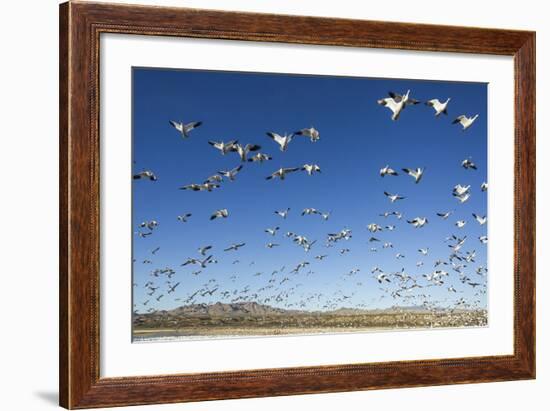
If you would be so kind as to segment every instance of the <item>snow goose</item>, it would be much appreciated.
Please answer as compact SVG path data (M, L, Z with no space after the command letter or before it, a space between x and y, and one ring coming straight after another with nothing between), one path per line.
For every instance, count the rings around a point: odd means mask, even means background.
M311 142L317 142L320 138L320 132L313 127L309 127L311 128L305 128L298 131L293 134L298 135L309 137Z
M325 258L329 256L327 255L318 255L314 257L316 258L315 259L322 261Z
M286 151L289 145L293 138L294 134L287 135L286 133L282 136L276 133L272 132L267 132L266 134L278 144L279 144L280 150L281 151Z
M284 219L287 217L290 210L290 208L288 208L285 210L275 211L274 213L278 215Z
M428 223L428 219L425 217L417 217L411 220L407 220L408 223L412 225L416 228L420 228L422 227Z
M475 219L480 225L483 225L487 223L487 216L483 216L472 213L472 215Z
M272 159L272 157L266 154L262 153L256 153L256 154L247 160L250 162L257 162L262 163L265 161L273 160Z
M455 224L456 227L460 229L464 227L466 225L466 221L464 220L458 220Z
M464 169L470 169L477 170L477 166L475 164L472 160L468 158L469 159L464 159L461 164Z
M459 196L455 196L458 200L461 203L465 203L470 198L471 194L468 192L463 195Z
M384 193L388 198L391 202L392 203L396 202L394 201L405 199L406 197L398 195L399 194L392 194L385 191L384 192Z
M208 141L209 144L220 151L222 155L224 155L233 150L234 146L238 143L238 140L234 140L227 142L219 141L221 142L212 141Z
M303 246L305 252L309 252L310 251L312 246L317 242L317 240L313 240L315 241L305 243Z
M244 246L245 246L246 243L235 243L228 247L229 248L224 249L225 252L230 251L236 251L240 248Z
M454 212L452 211L447 211L449 212L446 212L442 213L438 212L435 214L445 220Z
M379 173L381 177L385 177L386 175L397 176L398 176L398 173L393 169L388 166L390 165L386 165L386 166L380 169Z
M263 231L274 237L279 229L278 225L277 227L273 228L268 228Z
M328 221L328 220L330 217L332 212L323 212L321 213L321 217L322 217L324 221Z
M464 186L458 184L454 186L452 194L462 203L466 202L470 196L470 185Z
M150 221L145 221L140 224L139 227L143 228L147 228L151 231L157 227L158 227L158 223L156 220L152 220Z
M391 280L389 279L387 274L382 272L376 276L376 281L377 279L378 283L383 283L384 281L389 282L391 282Z
M286 175L286 174L300 170L300 168L299 167L295 167L293 168L281 168L277 170L273 173L270 176L266 177L266 180L274 179L275 178L279 178L280 180L284 180Z
M133 178L134 180L139 179L148 179L152 181L156 181L157 179L156 175L153 172L149 170L145 170L133 175Z
M224 170L218 171L218 174L227 178L231 181L234 181L236 176L238 173L243 167L244 166L240 165L230 170Z
M422 248L418 249L418 252L422 254L424 256L428 255L429 249L430 248Z
M261 146L254 144L247 144L247 145L243 147L242 145L238 144L234 144L230 150L230 151L237 152L242 162L248 161L247 160L247 156L249 152L253 152L257 151L261 149Z
M203 246L198 248L198 251L201 255L206 256L206 252L211 249L212 249L212 246L210 245L206 245L208 246Z
M223 181L223 178L220 176L222 175L213 175L209 177L205 180L205 183L219 183Z
M221 210L217 210L211 215L210 220L213 220L219 218L227 218L229 214L227 209L219 209Z
M437 117L442 113L446 115L448 114L447 111L447 106L451 98L447 98L446 102L442 102L438 99L434 99L428 100L425 104L428 106L432 107L435 111L435 116Z
M483 236L478 237L479 241L483 244L487 244L488 242L488 236L485 235Z
M390 97L381 99L377 101L379 105L386 107L392 111L392 120L395 121L399 118L401 112L407 105L411 105L418 104L420 101L410 98L410 90L407 90L404 96L393 92L389 92Z
M486 192L488 189L488 184L487 182L483 182L480 187L482 192Z
M460 123L462 126L464 131L471 127L474 122L478 117L479 116L477 113L476 115L472 117L468 117L465 115L460 115L451 123L454 124Z
M186 124L182 122L178 122L170 120L169 122L176 130L180 132L182 138L187 138L189 137L189 133L194 129L198 127L203 123L201 122L191 122Z
M368 225L367 228L370 232L374 233L378 231L382 231L383 230L381 226L375 223L372 223Z
M301 214L302 216L306 215L321 214L321 212L314 208L304 208Z
M301 170L306 171L307 174L311 176L312 175L316 172L321 173L321 171L320 167L316 164L304 164L301 168Z
M308 243L309 243L308 239L304 236L298 235L294 237L293 241L298 244L298 245L303 246Z
M179 188L182 190L201 191L207 191L211 192L213 189L221 187L220 186L220 185L212 183L206 182L202 184L190 184Z
M178 282L175 284L170 286L167 292L169 294L175 292L176 288L179 286L180 282Z
M266 247L271 249L272 248L278 246L279 246L279 244L273 243L272 244L271 242L267 244Z
M407 174L413 178L414 178L416 184L418 184L421 180L425 171L425 167L424 169L420 168L412 169L406 168L401 169Z

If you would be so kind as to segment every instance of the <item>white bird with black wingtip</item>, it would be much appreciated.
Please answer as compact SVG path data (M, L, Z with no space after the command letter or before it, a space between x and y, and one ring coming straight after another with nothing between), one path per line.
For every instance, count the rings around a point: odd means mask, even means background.
M203 123L200 121L191 122L186 124L182 122L178 122L170 120L169 123L179 132L180 132L182 138L187 138L189 137L189 133L194 129L198 127Z
M456 118L452 123L452 124L456 124L458 123L463 127L463 131L465 131L472 126L475 121L479 116L478 114L477 114L472 117L468 117L465 115L461 115Z
M435 111L435 116L437 117L441 115L442 113L446 115L448 114L447 112L447 108L449 101L450 103L451 98L447 98L446 102L441 102L440 100L436 98L437 99L432 99L427 101L425 104L428 106L432 107Z

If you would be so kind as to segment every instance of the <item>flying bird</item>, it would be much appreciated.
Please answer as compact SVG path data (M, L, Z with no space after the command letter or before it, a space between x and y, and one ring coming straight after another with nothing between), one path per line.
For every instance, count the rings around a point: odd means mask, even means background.
M477 222L481 225L483 225L487 223L487 216L481 216L474 213L472 213L473 216Z
M447 106L451 98L447 98L446 102L442 102L438 99L434 99L428 100L425 104L428 106L432 107L435 111L435 116L437 117L442 113L446 115L448 114L447 111Z
M227 209L219 209L221 210L217 210L211 215L210 220L213 220L219 218L227 218L229 214Z
M277 232L279 229L279 227L274 227L276 228L268 228L263 231L265 232L272 236L275 236Z
M462 220L458 220L455 224L459 229L462 228L466 225L466 221Z
M247 145L243 147L242 145L238 144L234 144L230 150L231 151L237 152L242 162L248 161L247 160L247 156L249 152L253 152L257 151L261 149L261 146L254 144L247 144Z
M396 176L398 176L398 173L393 169L388 166L390 165L386 165L386 166L380 169L379 173L381 177L383 177L387 175Z
M282 136L276 133L272 132L267 132L266 134L279 145L280 149L280 151L286 151L289 145L293 138L294 134L287 135L286 133Z
M230 170L224 170L218 171L218 174L227 178L231 181L234 181L236 176L243 167L244 166L240 165Z
M417 217L411 220L407 220L408 223L412 225L416 228L420 228L427 224L428 223L428 219L424 217Z
M220 150L221 154L224 155L233 150L236 143L237 145L238 141L239 140L234 140L226 142L220 141L221 142L212 141L208 141L208 143L218 150Z
M463 168L468 169L478 170L477 169L477 167L474 162L469 159L464 159L461 164Z
M265 161L273 160L272 159L272 157L266 154L262 153L256 153L256 154L248 159L249 162L257 162L262 163Z
M392 120L395 121L398 119L402 111L408 105L412 105L417 104L420 102L410 97L410 90L407 90L404 96L393 92L389 92L390 97L381 99L377 101L379 105L386 107L392 111Z
M465 115L461 115L456 118L452 123L455 124L460 123L463 128L463 132L464 131L471 127L474 122L478 117L479 116L477 113L476 115L472 117L468 117Z
M226 251L236 251L240 248L244 246L245 246L246 243L235 243L237 244L232 244L232 245L225 249L223 250Z
M177 283L169 287L168 291L166 292L169 294L175 292L176 288L179 286L180 282L177 282Z
M403 168L402 170L407 174L412 177L414 178L416 184L418 184L421 180L425 171L425 167L424 169L420 168L413 169Z
M385 191L384 190L384 194L388 197L391 202L392 203L396 202L394 201L405 199L406 197L401 196L397 194L391 194Z
M284 219L287 217L290 210L290 208L285 209L287 210L275 211L274 213L278 215Z
M304 208L301 214L302 216L306 215L321 214L321 212L314 208Z
M190 213L185 213L187 214L179 215L177 216L177 220L181 222L187 222L188 218L192 216L192 214Z
M156 220L152 220L150 221L145 221L140 224L139 227L143 228L147 228L151 231L157 227L158 227L158 223Z
M312 175L316 172L321 173L321 171L320 167L316 164L304 164L301 168L301 170L306 171L307 174L311 176Z
M221 185L212 183L206 182L202 184L191 184L181 187L180 186L180 190L202 191L206 191L211 192L213 189L221 187L219 186Z
M309 127L311 128L305 128L295 132L294 134L297 135L306 136L304 137L309 137L311 142L317 142L320 138L320 132L313 127Z
M209 255L209 256L202 260L200 260L193 258L189 258L180 266L185 266L189 264L197 264L201 266L201 268L206 268L206 265L215 261L212 260L213 256L211 255Z
M378 231L382 231L384 229L381 226L375 223L372 223L368 225L367 228L370 232L374 233Z
M325 222L326 221L330 218L331 212L323 212L322 211L321 216Z
M207 246L200 247L199 246L198 251L201 255L205 256L207 251L211 249L212 249L212 247L211 245L207 245Z
M454 212L452 211L447 211L449 212L439 213L439 212L435 214L445 220Z
M270 176L266 177L266 180L274 179L275 178L279 178L280 180L284 180L286 176L286 174L297 171L301 168L295 167L293 168L281 168L277 170L273 173Z
M153 172L149 170L145 170L133 175L133 178L134 180L139 179L148 179L152 181L156 181L157 179L156 175Z
M223 182L223 179L221 175L216 174L209 177L205 180L205 183L219 183Z
M180 132L182 138L187 138L189 137L189 133L194 129L198 127L203 123L201 122L191 122L186 124L182 122L178 122L170 120L169 122L176 130Z

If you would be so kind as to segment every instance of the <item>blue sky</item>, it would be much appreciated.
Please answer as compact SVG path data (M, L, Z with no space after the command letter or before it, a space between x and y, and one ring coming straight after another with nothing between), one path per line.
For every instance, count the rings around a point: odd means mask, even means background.
M158 176L158 181L133 180L133 231L142 221L157 220L159 225L148 238L133 237L134 270L134 302L141 313L147 308L169 309L183 304L175 299L184 299L210 281L210 288L220 287L214 295L196 298L196 302L230 302L218 293L242 289L249 284L249 296L268 283L272 271L286 265L285 274L275 274L278 279L289 277L290 281L258 294L262 299L301 284L278 306L293 305L309 296L322 294L320 301L333 300L342 295L354 295L337 306L352 307L362 303L371 308L384 308L401 302L384 295L370 271L375 265L389 273L404 270L426 286L421 274L432 273L435 259L447 259L451 251L443 239L452 234L468 237L462 251L476 251L476 262L467 265L463 272L475 282L486 282L474 269L486 265L486 247L476 239L486 233L486 226L478 225L471 213L487 214L487 196L479 187L487 178L487 84L431 81L152 69L133 68L133 171L150 169ZM262 145L261 152L273 156L273 160L260 163L246 163L234 182L224 181L219 189L212 192L193 192L177 188L190 183L201 183L209 176L241 164L236 152L223 156L207 142L235 140ZM452 98L448 108L449 115L435 118L433 109L422 104L405 108L398 121L391 121L391 111L375 103L391 90L403 94L407 89L419 100ZM444 286L419 289L412 294L426 293L436 304L447 305L460 298L470 301L480 298L484 307L485 297L474 296L475 289L459 281L458 274L446 267L450 274ZM321 139L315 143L297 135L283 153L265 132L289 133L311 125L320 131ZM198 246L213 245L211 252L218 261L195 276L191 274L198 266L179 267L188 257L199 257ZM317 163L323 172L312 176L299 172L289 175L285 181L264 179L279 167L297 167L307 163ZM393 243L394 249L382 249L381 243L375 244L379 251L370 253L368 223L396 224L396 231L376 233L376 237ZM170 267L177 271L171 283L181 282L175 293L167 295L167 278L152 278L152 269ZM204 122L185 140L169 125L168 120ZM349 227L354 237L329 248L324 247L327 234ZM450 195L455 184L472 185L472 198L463 205ZM303 235L317 242L308 253L283 235L288 231ZM460 114L481 116L466 133L451 121ZM400 170L404 168L426 167L425 177L418 185ZM327 222L317 215L300 216L306 206L333 212ZM415 229L404 221L418 216L430 219L427 227ZM400 176L380 178L378 171L387 164L400 172ZM230 218L208 221L213 210L228 208ZM145 295L144 283L153 279L160 287L152 297ZM408 197L392 205L382 192L387 191ZM297 275L287 273L302 260L312 263ZM380 212L402 211L403 220L379 217ZM460 162L471 156L478 170L463 170ZM236 241L247 245L234 253L221 251ZM289 217L284 221L273 211L291 207ZM441 220L435 212L456 210L448 220ZM192 213L188 223L177 222L176 215ZM264 228L280 226L275 238L265 233ZM457 229L453 223L461 219L468 221L464 229ZM353 277L341 277L355 267L362 270ZM312 298L303 309L319 309ZM417 249L429 247L429 255L422 257ZM321 253L330 255L321 262L313 258ZM279 243L280 247L266 249L267 242ZM340 248L350 248L351 253L339 255ZM447 287L453 285L459 293L448 293ZM387 289L396 289L398 282L394 279ZM154 299L161 293L165 294L159 303ZM394 258L399 251L405 259ZM417 269L418 260L426 264ZM154 256L150 251L159 247Z

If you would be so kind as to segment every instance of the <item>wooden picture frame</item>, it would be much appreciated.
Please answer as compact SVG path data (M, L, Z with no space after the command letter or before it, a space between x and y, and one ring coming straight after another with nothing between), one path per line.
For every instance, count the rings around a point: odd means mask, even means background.
M192 9L69 2L60 7L60 405L69 409L315 393L528 379L535 378L535 32L367 21L198 10ZM118 378L100 378L99 295L99 55L101 33L207 38L426 51L472 53L513 56L515 76L515 129L514 348L514 355L467 358L272 369Z

